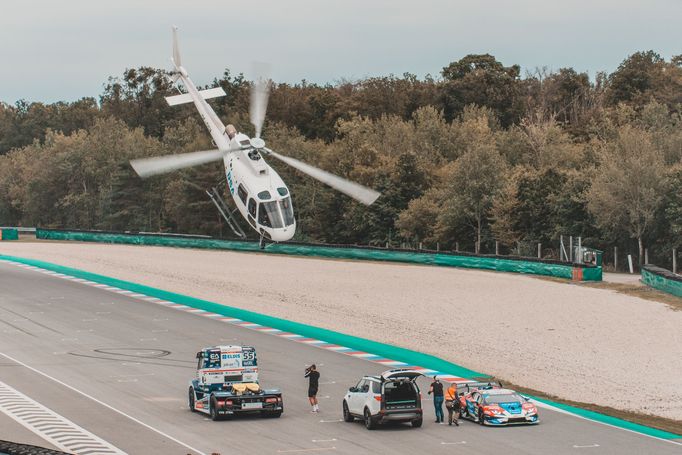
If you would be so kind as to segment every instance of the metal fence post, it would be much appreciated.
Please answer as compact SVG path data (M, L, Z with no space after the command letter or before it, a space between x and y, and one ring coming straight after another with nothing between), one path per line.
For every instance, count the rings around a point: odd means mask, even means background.
M573 262L574 253L573 250L573 236L570 236L569 243L569 262Z
M437 251L441 250L440 249L439 242L437 242Z
M542 257L541 247L541 243L538 243L538 247L537 254L538 259L541 259Z
M617 246L614 246L614 271L618 272L618 250Z
M499 243L496 239L495 244L495 255L498 256L499 256Z
M455 242L455 251L458 252L459 252L459 242Z
M673 248L673 255L672 266L672 270L674 274L677 274L677 248Z
M648 248L645 248L644 252L645 254L645 258L644 262L645 264L649 264L648 253Z

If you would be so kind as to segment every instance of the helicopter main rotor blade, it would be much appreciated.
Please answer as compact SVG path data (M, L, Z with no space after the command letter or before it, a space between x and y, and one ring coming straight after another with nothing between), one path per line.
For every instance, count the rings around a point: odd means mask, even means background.
M371 204L382 194L374 190L354 182L348 180L333 174L290 157L283 156L269 149L264 149L268 155L272 156L294 168L323 183L335 189L368 206Z
M130 164L138 175L143 178L176 170L220 160L228 152L215 149L216 150L200 151L181 154L167 155L131 160Z
M266 74L268 71L268 64L254 64L254 71L257 75L251 86L250 99L250 120L255 128L255 137L260 138L267 108L270 88L270 81Z

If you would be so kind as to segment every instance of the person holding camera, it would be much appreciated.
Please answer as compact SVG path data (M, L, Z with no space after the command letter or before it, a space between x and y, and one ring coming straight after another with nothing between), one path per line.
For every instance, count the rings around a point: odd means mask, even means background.
M319 412L319 408L318 403L317 396L319 384L320 373L316 369L316 365L312 364L310 367L306 368L304 377L309 378L308 398L312 408L311 412L315 413Z

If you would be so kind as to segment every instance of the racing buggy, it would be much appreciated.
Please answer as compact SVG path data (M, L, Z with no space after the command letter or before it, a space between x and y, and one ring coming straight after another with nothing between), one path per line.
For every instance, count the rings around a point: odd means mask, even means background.
M215 421L232 418L235 414L248 413L259 413L265 417L280 417L283 411L282 395L280 389L264 389L259 385L257 358L255 348L248 346L238 346L231 345L204 348L195 355L198 360L196 377L190 381L188 393L188 403L191 411L207 414Z

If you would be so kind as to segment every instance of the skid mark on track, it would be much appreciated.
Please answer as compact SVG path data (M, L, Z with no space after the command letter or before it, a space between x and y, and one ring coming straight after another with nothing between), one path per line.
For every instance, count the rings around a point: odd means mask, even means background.
M6 415L60 449L65 451L77 453L81 455L94 454L114 454L125 455L125 452L37 402L6 384L0 381L0 410Z

